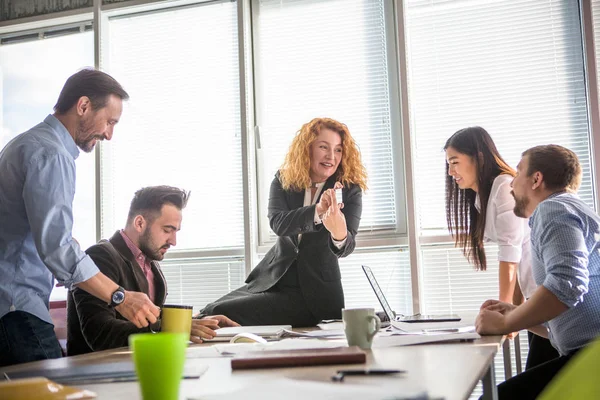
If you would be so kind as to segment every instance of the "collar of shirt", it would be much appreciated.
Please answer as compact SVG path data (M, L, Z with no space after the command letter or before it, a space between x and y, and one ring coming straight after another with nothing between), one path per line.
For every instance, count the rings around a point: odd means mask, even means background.
M143 253L131 240L125 233L123 230L120 230L120 233L124 240L126 244L132 253L135 259L138 263L140 267L144 268L150 266L146 256Z
M546 201L561 195L568 194L577 197L577 195L576 194L565 191L558 191L560 192L555 192L550 195L536 206L536 208L529 219L528 223L531 229L533 226L533 222L534 224L535 216L540 212L538 212L540 204L541 204Z
M66 149L73 157L73 159L77 159L80 153L80 152L73 138L64 125L54 116L50 114L45 118L44 122L52 127L58 134L59 139Z
M305 195L304 206L308 206L316 203L316 200L321 192L326 182L314 183L311 182L311 185L305 191ZM314 196L313 195L311 199L313 184L316 189Z

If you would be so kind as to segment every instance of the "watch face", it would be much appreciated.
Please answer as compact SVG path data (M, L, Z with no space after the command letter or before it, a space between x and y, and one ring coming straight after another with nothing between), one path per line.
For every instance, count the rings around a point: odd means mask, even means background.
M113 293L112 298L113 303L118 304L122 303L124 299L125 295L122 291L117 291Z

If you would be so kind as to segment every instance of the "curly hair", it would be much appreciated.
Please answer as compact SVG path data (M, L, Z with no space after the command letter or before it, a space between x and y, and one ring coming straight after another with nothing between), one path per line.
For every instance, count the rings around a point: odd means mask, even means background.
M345 186L356 183L364 192L367 188L367 172L361 161L360 152L346 125L329 118L315 118L301 127L292 142L283 164L279 169L282 186L285 190L291 190L300 191L309 188L311 184L310 171L310 151L311 145L316 139L322 129L329 129L339 134L342 140L342 158L335 175L337 180Z

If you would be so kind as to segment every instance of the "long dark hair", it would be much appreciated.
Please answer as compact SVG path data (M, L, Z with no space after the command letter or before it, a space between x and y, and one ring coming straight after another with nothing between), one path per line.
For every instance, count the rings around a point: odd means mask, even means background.
M446 216L448 228L455 240L456 246L461 247L468 260L474 263L476 269L486 270L486 257L483 244L487 207L490 194L494 179L501 174L515 176L515 172L501 157L491 137L486 130L480 127L469 127L460 130L453 134L447 141L444 147L444 151L451 147L458 152L471 157L476 167L478 193L471 189L460 189L454 179L448 174L449 166L446 161ZM480 197L481 211L477 211L475 204L477 193Z

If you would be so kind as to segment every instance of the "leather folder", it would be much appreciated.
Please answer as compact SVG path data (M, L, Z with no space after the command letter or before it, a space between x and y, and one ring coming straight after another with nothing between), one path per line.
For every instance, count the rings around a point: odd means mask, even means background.
M356 346L346 347L311 349L286 350L274 351L261 351L244 353L231 359L231 370L282 367L288 367L318 365L341 364L352 364L365 363L366 359L366 353Z

